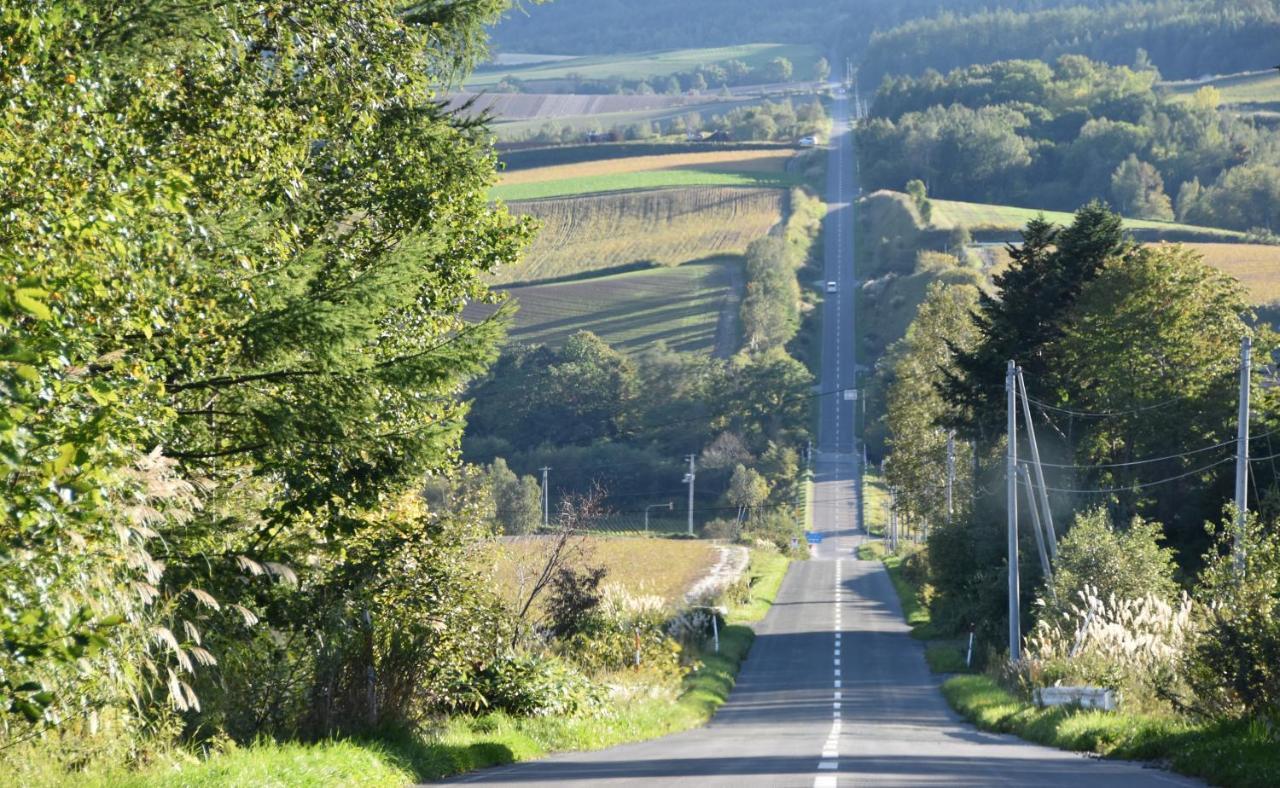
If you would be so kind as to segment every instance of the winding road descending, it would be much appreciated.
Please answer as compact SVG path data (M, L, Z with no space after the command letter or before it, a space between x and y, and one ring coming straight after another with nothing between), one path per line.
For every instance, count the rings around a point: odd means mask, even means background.
M826 536L812 561L794 563L768 616L756 627L758 635L731 698L706 728L595 752L563 754L532 762L485 770L458 778L455 783L532 786L809 786L1033 785L1039 788L1086 785L1092 788L1192 785L1199 783L1130 763L1098 761L1025 743L1012 737L981 733L961 722L949 711L924 663L921 643L911 639L890 582L880 563L857 561L853 551L862 538L856 527L857 469L853 454L853 402L828 394L822 400L815 497L815 528ZM838 282L838 295L824 306L822 391L831 392L854 382L851 168L846 101L835 108L826 251L827 280Z

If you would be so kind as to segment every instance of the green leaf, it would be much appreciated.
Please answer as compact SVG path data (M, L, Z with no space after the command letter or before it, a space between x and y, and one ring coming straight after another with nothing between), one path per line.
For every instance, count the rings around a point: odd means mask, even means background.
M52 320L52 314L47 305L40 299L49 297L47 291L36 288L18 288L13 293L13 301L18 307L31 316L39 320Z
M70 467L76 457L77 447L71 443L65 443L60 447L58 458L52 463L52 467L55 474L63 474L69 466Z
M39 386L43 380L38 370L33 366L26 364L21 364L16 367L16 374L21 378Z

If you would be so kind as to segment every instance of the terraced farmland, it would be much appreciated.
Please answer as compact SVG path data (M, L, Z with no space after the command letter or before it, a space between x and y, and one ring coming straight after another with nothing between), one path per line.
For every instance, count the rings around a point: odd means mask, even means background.
M520 263L501 270L495 279L498 284L526 283L627 266L646 265L670 266L716 256L741 254L750 242L766 234L782 217L785 195L778 189L740 188L693 188L635 192L524 202L512 206L515 211L536 217L543 227Z
M736 315L741 262L734 257L691 263L674 268L659 268L590 278L586 280L510 287L505 290L519 305L509 341L557 346L574 333L584 330L593 332L615 347L636 350L661 340L675 350L714 353L725 357L737 349ZM469 306L467 318L478 319L493 311L493 307Z
M776 57L785 57L793 62L796 74L809 74L820 55L818 47L803 45L766 44L675 50L616 55L574 57L547 62L518 65L481 66L467 81L467 87L474 90L493 86L509 75L526 82L565 80L572 73L587 79L603 79L613 77L636 79L670 75L682 71L689 71L701 65L739 59L756 69Z

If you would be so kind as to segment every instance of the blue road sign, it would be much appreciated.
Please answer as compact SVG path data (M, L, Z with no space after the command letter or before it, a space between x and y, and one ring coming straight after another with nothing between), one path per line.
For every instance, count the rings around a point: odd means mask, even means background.
M808 531L805 534L806 540L810 544L815 545L821 543L823 539L823 535L821 533Z

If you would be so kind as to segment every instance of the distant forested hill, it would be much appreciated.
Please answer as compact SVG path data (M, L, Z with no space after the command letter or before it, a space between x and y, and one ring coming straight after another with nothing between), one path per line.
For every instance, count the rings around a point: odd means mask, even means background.
M1273 65L1280 54L1280 5L1273 0L1138 0L1122 3L1074 3L1068 6L1030 10L1022 4L964 15L955 5L933 17L912 19L891 30L874 34L865 54L861 71L864 85L875 86L885 74L918 74L929 68L944 72L968 65L1010 59L1036 59L1052 61L1062 54L1083 54L1092 59L1118 65L1134 64L1141 48L1165 78L1181 79L1259 69Z
M857 53L875 30L887 30L915 18L933 15L944 9L964 13L1000 5L1002 0L795 0L786 3L775 0L654 0L642 4L621 0L556 0L543 6L527 4L508 13L507 18L492 31L497 51L566 54L593 54L732 45L753 42L808 43L839 46L844 52ZM1061 0L1015 3L1020 8L1041 8L1061 5Z

